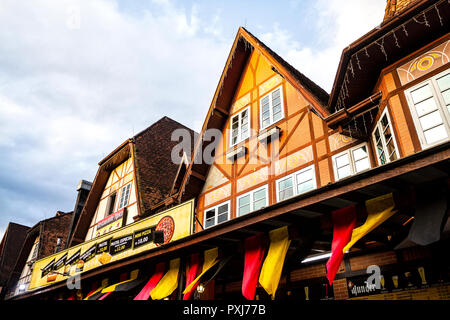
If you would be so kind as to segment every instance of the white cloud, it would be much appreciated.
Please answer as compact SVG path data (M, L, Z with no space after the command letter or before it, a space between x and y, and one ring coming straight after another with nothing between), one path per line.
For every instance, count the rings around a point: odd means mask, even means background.
M185 11L174 6L171 1L155 1L154 10L148 10L137 16L121 12L115 2L103 0L78 1L74 0L35 0L32 5L23 1L5 0L0 3L0 20L5 28L0 29L0 130L0 183L1 227L11 220L30 225L45 217L53 216L57 210L71 211L76 197L75 190L78 179L94 179L98 162L127 138L139 132L166 115L197 130L202 126L197 115L203 115L209 105L226 58L230 44L222 39L219 28L210 29L219 22L217 17L200 20L195 6Z
M316 45L312 46L304 46L295 40L292 33L282 29L275 25L272 32L264 34L260 39L277 52L296 68L318 84L329 93L331 89L343 49L380 24L383 19L386 2L382 0L318 0L315 5L316 19L315 31Z

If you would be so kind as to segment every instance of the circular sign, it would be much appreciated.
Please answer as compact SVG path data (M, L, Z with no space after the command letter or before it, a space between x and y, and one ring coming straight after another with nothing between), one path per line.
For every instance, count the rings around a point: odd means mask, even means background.
M168 243L171 240L174 233L175 225L175 223L172 217L168 216L166 216L161 219L158 223L155 230L158 231L163 231L164 235L164 243Z

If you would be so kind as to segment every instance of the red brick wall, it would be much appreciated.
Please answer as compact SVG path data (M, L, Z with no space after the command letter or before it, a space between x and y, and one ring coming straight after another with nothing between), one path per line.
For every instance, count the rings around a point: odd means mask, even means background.
M326 269L324 264L320 264L322 265L316 265L292 271L291 274L291 281L298 281L302 280L315 278L324 277L326 276Z
M58 237L62 238L61 239L61 250L65 248L67 237L69 230L71 222L72 217L72 213L68 213L43 221L42 223L40 237L40 247L38 257L40 259L55 253L56 246Z
M333 285L335 300L345 300L349 298L348 294L347 285L347 281L344 277L344 279L335 280L333 284Z
M384 252L367 255L356 257L350 259L350 263L351 271L363 270L372 265L376 265L380 266L392 264L397 263L397 259L396 255L394 251L387 251L389 252Z

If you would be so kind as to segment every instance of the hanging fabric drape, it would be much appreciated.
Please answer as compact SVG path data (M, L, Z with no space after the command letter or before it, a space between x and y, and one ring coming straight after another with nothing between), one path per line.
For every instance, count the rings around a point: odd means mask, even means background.
M161 300L171 295L175 290L178 286L178 279L180 264L180 260L178 257L177 259L171 260L169 269L167 272L150 293L152 300Z
M260 273L263 260L264 259L265 249L263 245L263 236L264 235L260 234L246 239L244 245L245 249L244 270L242 286L242 293L245 298L249 300L254 300L256 291L257 284Z
M353 245L363 237L372 231L388 219L397 212L394 208L395 206L394 198L392 193L373 199L366 201L367 219L363 225L353 230L351 239L349 243L347 244L343 250L343 253L347 252Z
M271 295L274 300L280 279L286 255L291 242L289 239L288 227L283 227L279 229L273 230L269 233L270 243L269 249L260 273L259 282L269 295Z
M344 255L343 249L347 245L351 238L352 232L355 226L356 222L356 206L352 206L341 209L332 212L333 229L332 255L326 264L327 268L327 278L331 286L336 274L343 259Z
M215 249L211 249L204 252L204 260L201 274L196 277L186 288L183 292L183 294L185 294L196 288L200 281L203 275L210 269L219 262L218 257L218 248L213 248Z
M102 293L119 292L123 291L127 291L133 288L138 285L142 282L142 279L138 279L139 271L139 269L137 269L132 271L130 275L130 279L123 281L120 282L113 285L109 286L102 290Z
M103 300L110 295L113 291L105 292L102 291L106 289L109 288L107 287L104 289L102 289L101 293L102 295L97 299L99 300ZM119 282L117 284L127 281L128 275L128 273L126 272L122 273L121 273L119 277Z
M100 287L95 289L88 293L88 295L82 300L96 300L100 298L103 294L102 295L102 290L108 286L109 279L103 279L101 284Z
M150 292L154 289L163 276L164 275L165 267L165 262L160 262L162 263L157 264L155 268L155 270L152 276L147 283L139 293L133 300L148 300L150 296Z
M421 246L427 246L440 240L443 220L449 210L448 201L449 197L446 184L442 184L430 193L420 195L417 200L417 204L415 212L415 220L408 235L407 239Z
M189 267L186 274L186 287L193 282L197 275L199 270L200 270L200 255L199 253L195 253L190 256ZM195 285L192 289L183 296L183 300L188 300L192 299L196 286Z

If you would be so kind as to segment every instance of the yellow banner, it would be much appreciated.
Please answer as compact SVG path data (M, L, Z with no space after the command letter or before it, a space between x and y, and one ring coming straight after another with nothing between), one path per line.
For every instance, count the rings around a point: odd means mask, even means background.
M153 241L153 232L161 230L164 231L164 244L192 235L194 206L194 199L180 205L117 230L65 250L37 261L33 271L28 291L32 290L66 280L70 277L132 256L158 247Z

